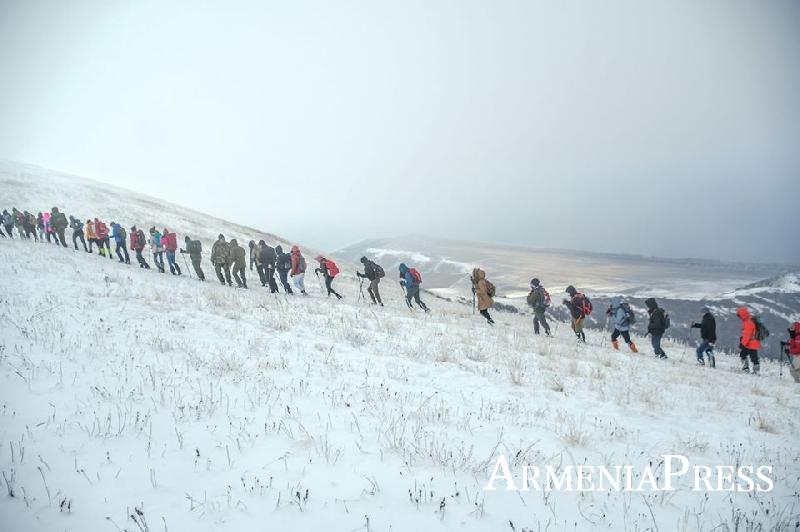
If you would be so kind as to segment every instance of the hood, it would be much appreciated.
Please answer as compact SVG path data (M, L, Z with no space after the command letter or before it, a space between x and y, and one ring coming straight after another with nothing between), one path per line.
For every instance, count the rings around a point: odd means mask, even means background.
M230 240L230 245L233 246L237 246L238 244L237 240L235 238Z
M319 255L315 257L315 260L321 263L321 262L325 260L323 256Z
M474 268L472 274L472 279L477 282L478 281L485 279L485 273L482 269L478 268Z
M263 239L259 241L258 245L261 247L266 246L266 243Z
M655 299L653 298L649 298L645 300L645 303L648 309L652 311L656 309L657 308L657 304Z
M300 252L300 250L298 246L297 245L293 245L291 248L291 252L294 254L299 254Z
M275 247L276 254L283 254L283 251L282 246L279 245Z
M400 263L399 268L399 272L404 275L408 270L408 268L406 264L404 263Z
M366 256L362 256L360 259L360 262L364 264L366 264L368 260Z
M611 298L610 302L610 306L612 309L616 309L620 307L622 303L622 297L620 296L615 296Z
M52 209L52 213L55 214L59 213L59 209L57 207L53 207Z
M796 322L794 322L794 323L789 329L790 333L794 332L795 335L800 335L800 321Z
M191 240L189 236L187 236L189 235L185 236L185 240L186 242L190 242Z
M745 321L751 318L750 312L749 312L747 308L743 307L739 307L736 311L736 315L741 319L739 320Z
M252 248L256 246L256 244L254 240L250 240L248 244L249 247Z
M577 291L574 286L570 285L566 288L565 292L569 294L570 296L574 296L577 292Z

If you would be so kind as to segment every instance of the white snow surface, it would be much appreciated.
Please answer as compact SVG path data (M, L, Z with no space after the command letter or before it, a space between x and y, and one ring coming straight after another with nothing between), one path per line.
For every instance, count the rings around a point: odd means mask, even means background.
M358 531L455 530L666 530L785 529L797 521L800 460L797 387L778 366L765 360L759 378L738 373L738 358L719 355L717 370L695 367L692 347L666 343L669 361L653 360L644 339L637 339L643 354L611 351L607 339L590 331L587 346L576 345L566 324L554 324L555 338L533 337L529 316L496 313L493 329L466 307L425 296L433 313L409 312L395 282L382 283L385 309L359 302L357 281L344 275L334 283L346 298L341 303L322 296L313 274L308 279L310 297L271 295L259 287L241 291L218 285L206 260L206 284L186 273L179 278L48 244L0 239L0 469L3 474L0 502L0 529L12 531L139 531L131 516L140 511L152 532L296 530ZM774 491L761 493L692 492L684 478L671 493L483 491L496 456L501 452L517 465L658 464L663 454L686 454L694 465L766 464L773 467ZM114 204L96 208L113 212L124 223L160 219L166 206L152 199L151 212L132 210L106 186L89 182L85 186ZM34 171L25 185L37 189L23 198L5 196L20 189L3 185L4 203L31 210L50 208L62 191L39 186ZM211 239L224 222L194 215L185 221L166 220L179 230ZM84 217L77 197L64 211Z

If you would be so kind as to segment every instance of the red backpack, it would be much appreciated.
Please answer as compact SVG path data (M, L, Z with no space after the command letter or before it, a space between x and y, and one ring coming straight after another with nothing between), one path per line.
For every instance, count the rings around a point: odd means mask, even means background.
M582 293L578 293L576 296L576 304L581 312L582 316L587 316L591 314L593 307L591 301Z
M336 263L330 260L326 260L325 265L326 268L328 272L328 275L332 278L334 278L339 272L338 265L337 267Z
M422 283L422 278L420 273L414 268L408 268L408 271L411 275L415 285L418 285Z

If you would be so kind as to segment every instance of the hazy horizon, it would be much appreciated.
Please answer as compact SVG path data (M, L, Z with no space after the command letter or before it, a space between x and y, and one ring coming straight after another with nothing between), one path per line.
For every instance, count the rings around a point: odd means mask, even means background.
M0 87L0 158L33 164L124 187L238 223L257 227L320 249L337 250L362 240L411 234L528 247L649 256L795 265L800 262L796 233L800 219L795 197L800 175L800 4L793 2L718 1L643 4L631 1L551 4L544 2L427 2L281 3L249 1L190 3L0 1L0 62L5 82Z

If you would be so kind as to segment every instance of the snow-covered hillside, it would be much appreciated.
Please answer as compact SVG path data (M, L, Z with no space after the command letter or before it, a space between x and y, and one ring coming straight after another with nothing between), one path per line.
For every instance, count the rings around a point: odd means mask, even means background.
M737 372L738 359L720 356L716 370L695 367L693 352L667 342L668 361L651 358L644 339L637 338L643 354L612 351L600 333L589 333L589 345L577 345L566 324L556 323L554 339L533 337L528 317L497 312L494 329L463 305L430 298L431 315L407 310L391 272L382 286L386 307L377 309L359 300L359 286L350 272L335 281L346 298L340 302L322 296L311 274L309 298L271 295L262 289L241 290L148 271L51 245L5 239L0 244L0 468L4 495L0 499L0 529L18 531L197 531L304 530L379 531L432 530L782 530L795 526L800 460L797 387L776 363L764 362L759 378ZM629 464L663 471L662 454L685 454L693 463L713 465L765 464L773 467L773 492L691 492L688 479L679 479L676 492L484 491L498 454L505 454L513 465ZM159 201L134 213L103 184L87 183L108 205L96 207L98 215L133 223L154 220L211 240L226 224L200 215L163 220ZM58 190L8 197L5 183L3 201L32 211L63 204L67 213L94 206L55 201ZM239 239L258 237L242 227Z

